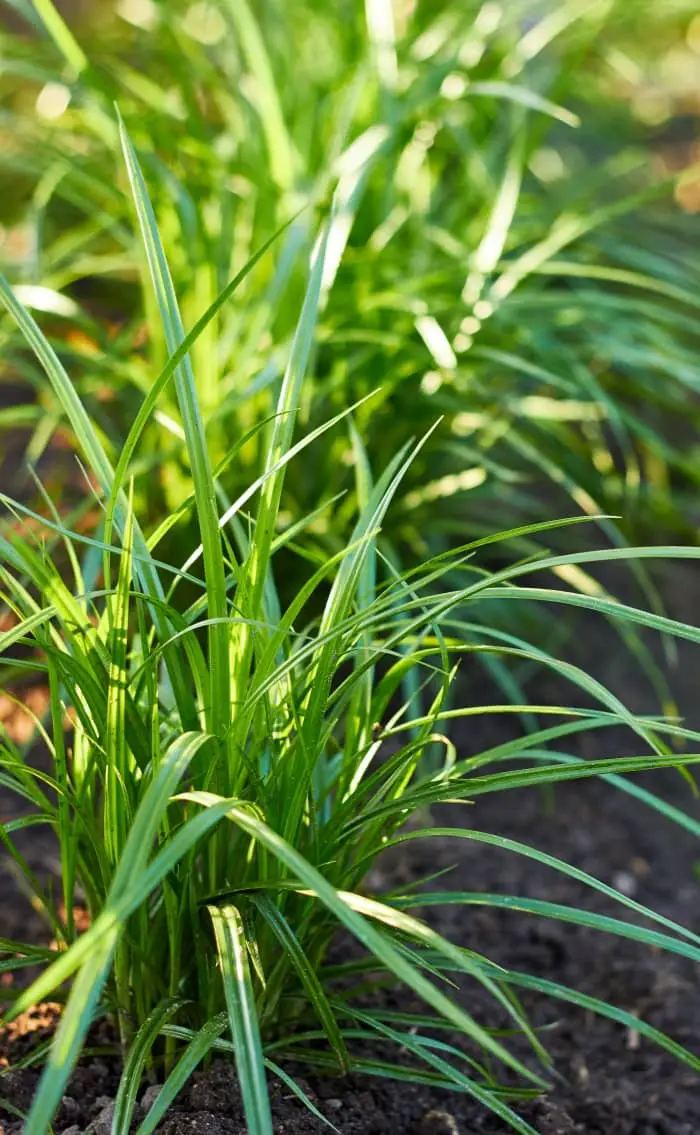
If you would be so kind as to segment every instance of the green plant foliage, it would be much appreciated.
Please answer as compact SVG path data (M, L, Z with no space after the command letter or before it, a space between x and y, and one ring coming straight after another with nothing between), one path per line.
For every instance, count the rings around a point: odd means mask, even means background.
M564 511L625 517L598 521L607 540L658 539L659 529L694 540L683 506L697 491L697 266L642 147L641 129L618 96L629 48L630 6L622 3L392 3L220 0L200 4L153 0L120 5L74 32L46 0L25 6L37 30L32 37L5 37L6 83L12 83L0 171L18 225L20 299L50 316L48 331L115 465L134 412L172 353L172 328L158 319L145 248L135 233L126 177L113 178L120 143L112 109L115 100L144 163L185 327L191 327L276 228L297 218L192 344L189 385L195 387L212 463L218 468L236 439L242 447L218 481L233 501L257 475L268 449L265 430L290 353L311 245L337 179L339 188L320 300L318 331L295 426L307 433L372 392L380 391L355 413L357 428L375 463L384 467L410 436L421 436L444 414L440 448L416 455L386 522L385 539L410 560L481 534ZM346 436L330 431L315 448L314 472L285 479L279 520L292 526L315 514L309 529L319 558L341 551L352 527L354 484ZM139 460L130 467L140 514L158 522L182 504L191 490L186 413L175 383L166 386L147 425ZM11 382L20 374L37 395L10 419L32 426L28 455L36 462L62 413L56 395L7 323L3 368ZM618 95L613 139L604 132L601 104ZM649 21L680 25L688 6L654 16ZM343 503L315 511L340 492Z
M630 1024L624 1011L538 977L507 971L441 937L410 908L431 902L501 904L631 938L700 961L700 937L557 859L511 841L510 852L532 857L617 901L624 918L488 893L374 896L364 884L369 868L386 846L435 831L406 831L406 820L440 802L597 775L688 826L694 821L633 784L629 773L698 762L697 734L662 719L637 716L593 676L487 621L490 606L575 604L620 622L700 642L700 631L654 612L614 603L603 593L546 586L550 572L624 560L700 555L695 547L626 548L524 556L494 572L485 560L496 543L540 539L557 530L551 521L490 534L401 572L388 560L378 536L413 469L439 444L440 432L405 445L382 466L365 447L361 406L342 410L314 432L304 431L308 376L329 303L330 267L340 275L335 240L347 197L342 177L310 258L305 289L271 420L255 435L263 456L246 490L231 500L217 470L246 471L237 435L223 442L210 433L193 370L200 342L215 318L236 319L240 292L231 286L187 339L156 218L133 144L122 124L122 145L165 348L159 392L175 400L189 469L181 509L199 535L184 564L161 549L168 524L151 527L147 508L141 512L127 462L119 462L55 349L3 279L0 296L42 369L95 482L101 519L89 535L53 512L38 539L28 527L7 522L0 533L0 597L16 621L0 638L9 677L19 670L45 674L51 690L49 722L40 723L53 766L44 773L6 736L0 744L1 780L27 806L24 815L1 828L3 842L54 930L56 949L0 941L6 972L42 962L41 975L12 994L7 1020L49 995L66 1003L26 1125L28 1135L46 1132L97 1013L112 1015L124 1052L123 1080L115 1106L114 1132L129 1132L142 1075L154 1069L164 1086L138 1131L151 1132L199 1063L217 1051L234 1056L250 1133L272 1131L266 1075L277 1074L315 1111L283 1063L424 1082L471 1094L521 1133L533 1133L513 1108L518 1096L543 1087L548 1071L546 1052L524 1016L514 991L530 988ZM319 564L310 512L289 528L279 523L288 481L317 476L316 453L349 436L355 487L346 543ZM456 669L464 656L556 669L571 690L570 702L544 706L462 704ZM92 925L79 936L23 860L13 836L34 824L48 824L59 837L66 911L84 894ZM463 757L446 738L450 720L473 713L545 713L553 722L512 744ZM581 761L564 748L576 731L614 726L634 732L639 756ZM469 1012L469 987L477 981L530 1043L533 1060L526 1063ZM280 129L277 101L251 13L237 7L236 30L267 84L258 91L273 141ZM425 1007L418 1015L367 1007L367 997L389 982L407 987ZM633 1027L697 1069L700 1060L636 1017ZM340 930L357 940L360 958L331 964L328 949ZM151 419L140 414L127 443L135 461L154 437ZM280 180L292 175L294 148L275 152ZM297 564L298 589L275 583L291 559ZM240 265L238 289L246 289L262 260ZM380 40L374 46L387 80L393 55ZM459 829L460 838L489 841L483 832ZM20 522L29 508L4 498ZM63 737L66 710L74 723L70 740ZM80 58L68 40L64 50L77 66Z

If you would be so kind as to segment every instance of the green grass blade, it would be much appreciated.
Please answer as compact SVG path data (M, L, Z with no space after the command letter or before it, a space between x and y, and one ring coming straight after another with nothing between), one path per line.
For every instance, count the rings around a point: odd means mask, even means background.
M464 892L429 892L421 895L408 896L395 900L400 909L422 906L443 905L481 905L543 916L617 935L700 962L700 948L671 936L610 917L551 902L507 895Z
M49 1058L35 1094L25 1127L26 1135L45 1135L65 1090L66 1085L79 1056L87 1032L94 1018L117 944L118 929L114 926L93 950L74 982L69 1001L52 1042Z
M67 62L76 75L80 75L89 65L87 58L51 0L32 0L34 7L39 15L48 33Z
M208 909L213 923L236 1060L236 1066L243 1102L247 1128L251 1135L272 1135L273 1131L260 1031L249 967L244 924L238 909L232 905L218 907L210 905Z
M230 695L228 630L222 621L227 614L225 569L219 529L215 490L194 378L189 358L186 354L174 371L174 382L183 423L188 454L191 466L198 521L201 533L209 609L213 622L209 631L210 671L211 681L210 704L207 708L212 732L222 739L228 726ZM172 356L181 345L185 335L171 277L152 206L137 156L123 123L120 118L120 136L135 205L154 290L157 298L168 349Z
M416 1036L394 1030L374 1017L366 1016L359 1012L355 1012L356 1019L363 1020L379 1033L418 1057L445 1077L447 1081L459 1086L477 1100L484 1106L505 1121L510 1127L521 1135L538 1135L534 1128L516 1114L497 1094L482 1086L436 1054Z
M255 82L255 99L266 142L271 175L281 190L292 190L298 161L292 139L285 122L280 93L276 84L273 67L260 29L252 9L247 0L224 0L224 8L236 30L246 65Z
M266 459L264 484L257 516L256 538L247 567L249 579L250 607L249 614L254 618L258 617L267 574L276 518L278 514L286 469L282 461L291 448L297 410L315 331L327 244L327 228L319 241L312 265L303 306L296 330L277 405L277 411Z
M296 1081L288 1073L272 1060L266 1058L265 1065L300 1101L323 1125L341 1135L338 1128L328 1120Z
M524 989L530 989L569 1003L614 1021L650 1040L696 1071L700 1071L700 1058L637 1016L599 999L577 991L545 978L541 978L515 971L508 971L503 980Z
M115 467L113 486L106 512L105 542L109 544L112 519L119 493L124 485L129 465L135 453L137 445L161 395L168 385L176 370L184 361L199 338L257 264L293 221L294 216L265 241L244 266L230 281L186 335L148 391L131 426Z
M109 599L105 616L108 624L108 644L109 664L105 743L106 768L104 781L106 824L106 850L114 865L118 863L131 819L130 812L131 802L125 789L128 783L127 752L125 722L128 649L130 587L132 571L131 555L133 524L132 500L130 500L118 579L114 593Z
M528 845L501 835L459 828L431 828L415 832L406 832L387 842L387 847L402 844L416 839L440 837L468 840L499 848L534 860L576 880L634 911L641 916L657 923L700 946L700 936L675 921L653 911L626 895L584 871L564 861Z
M61 862L61 882L64 906L66 913L66 933L69 941L74 937L74 906L76 871L76 849L77 843L72 825L71 809L68 800L69 767L67 757L64 730L64 715L60 697L58 671L49 654L47 658L51 720L53 741L53 756L56 769L56 776L58 792L58 828Z
M304 953L298 940L287 920L268 895L252 893L250 898L272 930L281 948L289 958L305 990L311 1004L323 1028L330 1047L338 1061L339 1071L343 1074L349 1070L349 1059L346 1046L325 992L312 966Z
M580 120L577 115L563 107L552 102L529 88L516 84L496 80L492 81L485 80L472 83L468 89L469 95L494 97L506 101L511 101L527 109L534 110L549 116L571 127L580 126Z
M208 1022L195 1034L149 1109L146 1117L136 1130L136 1135L149 1135L156 1130L170 1106L191 1077L197 1067L213 1048L215 1042L225 1030L228 1024L225 1015L221 1014Z
M124 1065L115 1102L112 1124L112 1135L129 1135L139 1089L144 1069L149 1058L154 1044L161 1033L163 1028L185 1003L182 999L161 1003L145 1020L135 1036Z

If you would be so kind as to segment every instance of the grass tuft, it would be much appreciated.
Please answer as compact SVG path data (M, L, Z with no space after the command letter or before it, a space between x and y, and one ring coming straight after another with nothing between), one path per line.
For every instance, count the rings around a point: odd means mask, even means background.
M540 976L511 972L441 936L411 909L438 903L491 906L587 926L700 961L700 939L690 930L538 848L469 829L438 828L431 809L487 794L593 776L698 835L698 823L631 779L649 769L677 768L691 781L700 735L678 723L670 694L641 634L700 643L700 630L665 615L645 569L648 560L700 558L697 542L634 542L642 521L684 535L683 493L698 487L692 455L667 441L666 421L696 420L696 271L685 252L662 256L654 242L668 222L646 168L608 161L599 177L587 168L587 100L565 84L575 62L595 70L609 5L540 9L524 33L514 12L367 2L342 21L299 0L284 6L221 0L216 43L195 36L184 6L154 3L156 31L112 27L109 52L69 28L50 0L33 3L38 42L9 38L11 67L27 89L59 80L70 100L50 130L15 102L6 115L15 140L0 175L30 177L33 189L17 208L32 230L37 262L14 265L15 289L1 276L3 366L39 395L9 419L32 428L28 454L36 464L61 426L83 465L77 503L40 484L39 504L3 492L0 532L3 686L28 673L46 679L50 701L34 724L50 758L47 773L8 734L0 736L0 781L24 809L0 837L56 942L50 949L0 939L2 973L41 972L7 991L7 1022L49 996L64 1006L24 1130L47 1133L94 1020L109 1015L124 1056L112 1130L127 1135L146 1077L163 1085L138 1133L153 1132L198 1065L218 1053L234 1058L249 1132L272 1132L267 1076L276 1075L321 1119L288 1066L396 1078L467 1093L523 1134L517 1101L545 1088L553 1069L516 996L526 988L624 1023L696 1069L698 1058L646 1021ZM367 873L385 849L449 834L532 859L619 904L622 918L517 896L444 892L370 893ZM564 606L611 621L653 685L667 713L642 716L562 652L554 615ZM60 849L62 910L21 853L16 835L41 824L54 832ZM451 724L479 714L518 720L519 739L465 755L457 749ZM578 735L633 735L636 755L581 760ZM633 571L642 599L621 604L596 576L620 562ZM480 664L496 683L493 704L469 703L459 664ZM531 704L520 676L557 673L561 701ZM509 1020L498 1035L470 1012L476 982ZM410 990L423 1009L396 1013L380 996L387 983ZM332 944L353 937L358 957L331 961ZM553 150L565 169L558 189L545 172ZM79 896L88 905L89 927L81 933L72 915Z

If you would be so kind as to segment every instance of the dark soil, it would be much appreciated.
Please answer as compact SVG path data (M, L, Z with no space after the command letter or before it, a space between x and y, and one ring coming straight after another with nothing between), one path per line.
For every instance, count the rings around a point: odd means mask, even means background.
M580 781L557 789L555 794L512 792L445 809L437 822L493 832L536 846L571 863L696 931L700 931L700 888L695 871L700 852L693 837L631 797L603 783ZM552 1088L542 1098L513 1106L541 1135L696 1135L700 1130L700 1082L694 1072L632 1030L560 1001L527 994L523 1002L553 1060ZM423 913L436 928L455 941L510 967L565 984L640 1016L693 1051L700 1052L700 987L697 968L681 957L584 928L484 906L428 908ZM634 915L559 873L506 851L454 838L441 838L431 842L415 841L381 861L368 882L379 893L453 865L455 870L432 885L435 889L507 893L552 901L633 920ZM376 1079L309 1076L302 1073L304 1089L344 1135L496 1135L511 1130L465 1095ZM164 1135L244 1135L245 1129L233 1069L224 1061L195 1076L158 1130ZM102 1055L87 1059L74 1076L54 1126L58 1135L108 1135L120 1068L114 1058ZM616 685L634 709L649 701L635 677L620 669L621 653L603 631L585 644L598 659L597 676ZM281 1135L308 1135L326 1130L282 1084L271 1085L275 1131ZM29 913L7 875L0 885L3 914L2 935L27 939ZM693 648L683 645L673 685L692 724L697 718ZM686 782L676 772L644 778L644 782L698 818L700 811ZM0 1095L21 1109L29 1104L39 1073L31 1070L8 1072L0 1082ZM695 570L675 573L670 591L670 614L687 617L698 591ZM505 737L502 727L490 721L470 728L459 741L465 755ZM636 751L634 742L600 734L581 748L580 756L628 755ZM504 1019L481 991L469 988L456 995L487 1025L499 1027ZM54 851L33 829L26 850L40 871L53 872ZM5 1056L15 1060L33 1040L28 1035L5 1037ZM51 1034L52 1009L45 1006L34 1020L39 1039ZM1 1135L20 1135L21 1122L8 1116ZM412 1009L414 1003L397 991L391 1006ZM552 691L540 688L536 696L546 698Z

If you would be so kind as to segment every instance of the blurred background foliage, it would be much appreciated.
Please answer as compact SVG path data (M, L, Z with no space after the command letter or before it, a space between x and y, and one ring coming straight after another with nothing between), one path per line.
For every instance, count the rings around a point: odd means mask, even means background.
M622 520L599 522L607 541L697 540L700 259L696 241L700 208L700 17L692 0L499 0L241 0L74 2L11 0L2 23L0 262L57 347L113 454L117 454L144 396L167 360L119 159L116 102L143 161L187 328L280 225L292 221L194 347L193 360L212 454L222 464L222 504L243 490L257 471L302 297L314 232L339 178L343 205L330 230L334 256L298 430L299 437L369 393L353 417L373 466L380 469L406 440L443 421L413 467L402 498L387 521L386 547L410 559L521 523L565 514L609 514ZM0 323L5 452L36 466L56 499L91 504L51 391L7 318ZM305 526L305 554L322 559L344 543L353 506L352 441L337 429L323 436L287 479L282 522ZM175 396L166 389L132 473L154 526L181 504L189 481ZM580 528L566 530L566 541L589 539Z

